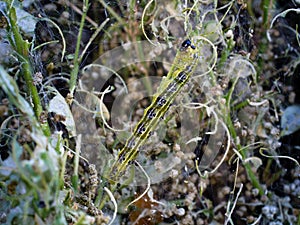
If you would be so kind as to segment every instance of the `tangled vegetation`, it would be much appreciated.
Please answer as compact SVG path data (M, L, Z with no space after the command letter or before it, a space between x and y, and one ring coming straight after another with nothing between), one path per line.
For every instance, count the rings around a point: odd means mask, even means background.
M131 1L88 1L21 1L8 0L0 2L1 21L0 36L1 131L0 166L0 224L124 224L146 225L159 224L300 224L299 113L299 65L300 45L298 27L300 10L298 2L234 0L228 1L197 0L193 1ZM129 138L136 125L144 125L150 121L139 122L151 101L160 101L159 93L180 78L173 77L167 82L165 77L170 69L176 67L175 52L187 38L200 55L193 75L174 98L170 107L162 110L165 114L161 119L157 114L158 126L151 128L151 136L125 164L118 153ZM112 164L127 171L116 176L111 170ZM184 75L195 63L187 60L187 65L179 68Z

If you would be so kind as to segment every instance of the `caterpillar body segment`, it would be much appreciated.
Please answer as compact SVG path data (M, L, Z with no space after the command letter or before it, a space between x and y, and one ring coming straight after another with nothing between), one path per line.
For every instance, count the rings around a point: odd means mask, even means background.
M127 140L125 145L118 154L118 160L114 164L111 170L111 178L116 179L120 177L127 167L127 165L135 159L138 153L139 149L151 135L157 126L160 120L165 114L172 103L182 88L187 82L193 73L198 63L198 57L199 59L197 48L193 46L190 40L185 40L178 50L171 68L167 75L163 80L157 92L153 97L151 104L144 111L143 117L141 119L135 127L132 134Z

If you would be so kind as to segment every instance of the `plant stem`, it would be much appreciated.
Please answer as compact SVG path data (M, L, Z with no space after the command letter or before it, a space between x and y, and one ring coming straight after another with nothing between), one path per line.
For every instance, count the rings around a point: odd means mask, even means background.
M79 69L79 65L81 61L79 57L80 44L81 42L83 29L89 5L89 1L88 0L84 0L83 11L78 35L75 52L74 57L74 66L72 71L71 72L69 84L69 90L72 97L73 95L77 80Z
M236 143L237 143L237 136L231 117L231 100L232 94L238 79L236 79L230 90L228 92L227 96L225 97L226 101L226 104L220 104L220 109L221 115L224 115L223 118L229 130L231 136L235 144ZM259 190L259 195L263 195L264 192L262 187L259 182L259 181L253 172L249 163L244 163L244 166L246 170L248 177L253 185L253 186ZM244 148L239 144L237 144L237 150L241 153L242 159L245 160L246 158L246 153L245 148ZM214 85L216 84L216 80L212 72L210 75L212 84ZM219 97L218 102L221 102L221 99Z
M24 77L26 83L28 95L32 97L33 105L33 109L35 113L35 115L38 121L39 121L41 115L43 111L43 109L41 103L36 86L34 84L32 76L32 71L31 64L30 66L28 55L29 57L29 43L26 41L24 41L20 33L17 23L16 11L14 7L8 9L9 28L12 32L13 36L11 43L14 47L18 55L19 60L21 61L22 73ZM45 135L50 137L50 129L47 122L43 122L45 123L41 123L41 126Z
M263 195L264 192L262 187L259 182L259 181L256 176L253 172L250 164L246 162L245 164L244 162L244 166L246 170L248 177L250 180L253 186L259 190L259 194L262 195ZM236 132L229 113L226 119L226 123L230 132L231 135L235 143L237 143L237 139L236 141L237 136ZM243 147L239 144L237 144L237 149L241 154L243 160L247 159L246 158L246 152L245 148L241 148ZM230 106L227 110L230 112ZM228 101L230 100L229 98Z

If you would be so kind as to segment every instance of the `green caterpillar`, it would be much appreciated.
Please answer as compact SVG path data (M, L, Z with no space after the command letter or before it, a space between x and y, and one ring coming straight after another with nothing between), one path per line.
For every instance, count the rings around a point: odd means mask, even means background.
M143 117L141 119L134 129L132 134L127 141L125 145L118 155L118 159L112 167L110 177L116 180L120 177L127 167L127 165L135 159L140 148L151 134L156 127L160 120L164 115L173 101L180 91L182 87L186 84L194 71L198 63L198 57L199 59L198 51L194 45L193 46L189 39L184 41L178 50L171 68L166 77L162 82L156 94L155 94L149 107L145 109Z

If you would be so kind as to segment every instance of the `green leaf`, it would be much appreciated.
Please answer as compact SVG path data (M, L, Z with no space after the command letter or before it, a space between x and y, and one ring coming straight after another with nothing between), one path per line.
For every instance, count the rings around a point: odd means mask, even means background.
M34 112L33 112L32 108L28 102L19 94L19 90L15 81L11 76L10 77L1 65L0 68L0 85L1 87L8 96L10 101L23 113L35 120Z

